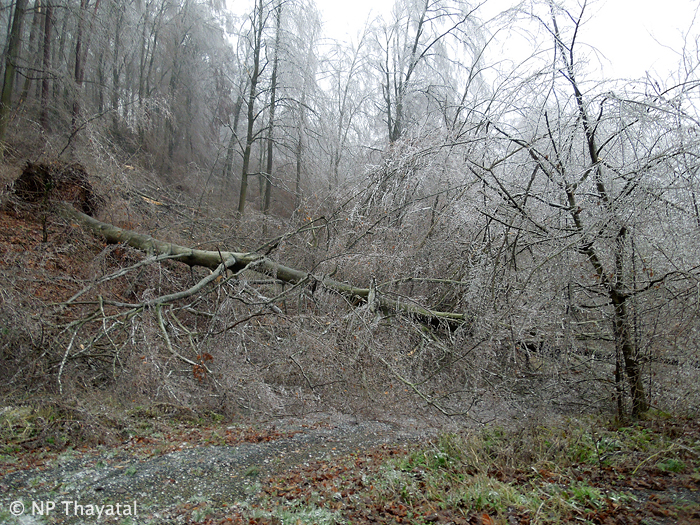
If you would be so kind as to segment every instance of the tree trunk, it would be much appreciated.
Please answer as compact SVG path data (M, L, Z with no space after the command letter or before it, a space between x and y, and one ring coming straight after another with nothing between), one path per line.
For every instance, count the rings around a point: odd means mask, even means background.
M111 94L112 122L114 133L118 132L119 122L119 106L121 91L120 81L121 77L121 69L119 64L121 49L121 39L122 25L124 17L124 8L117 4L118 13L116 23L114 35L114 40L112 62L112 89ZM144 61L142 56L141 62Z
M39 29L39 24L42 14L43 9L40 0L37 0L35 3L28 45L25 54L27 57L29 67L36 70L38 59L38 54L35 49L35 46ZM24 81L22 91L19 98L19 104L23 103L27 100L31 87L33 74L26 74Z
M53 22L53 9L52 0L46 0L44 16L43 43L43 56L41 100L41 104L40 123L42 128L45 132L49 130L49 121L48 110L49 106L50 84L51 58L51 37Z
M277 263L258 253L241 253L226 251L210 251L194 249L155 239L149 236L126 230L100 221L75 209L67 204L58 204L57 212L66 219L75 221L103 238L109 243L123 243L152 255L168 255L174 260L193 266L201 266L214 270L223 264L234 272L243 270L247 268L291 284L298 284L305 281L312 285L319 284L328 290L347 297L354 303L362 304L367 302L371 288L360 288L323 276L317 277L310 273ZM382 295L375 289L375 299L374 304L384 311L399 312L429 323L438 323L442 322L459 326L468 320L464 314L432 310L418 305Z
M59 76L65 76L67 79L71 74L69 67L69 60L65 60L66 54L66 49L69 32L70 9L59 9L55 13L62 13L62 17L61 27L57 34L58 36L58 45L52 45L51 48L52 55L51 62L55 67ZM71 106L72 101L66 91L64 82L53 82L54 100L61 101L67 110Z
M72 114L72 129L74 133L78 128L78 123L81 113L81 100L85 71L85 63L87 59L90 40L93 25L93 21L99 7L100 0L96 0L89 26L86 32L86 26L88 15L88 11L90 0L81 0L81 4L76 37L75 60L74 77L76 88L76 92L74 96Z
M6 63L1 95L0 96L0 159L2 159L4 152L4 141L12 107L12 98L15 79L16 67L17 62L20 56L22 26L24 14L26 8L27 0L17 0L13 18L12 27L6 57Z
M74 132L77 128L77 123L81 109L80 108L80 98L82 89L84 73L83 56L83 43L85 20L85 15L87 11L89 0L81 0L80 12L79 17L76 35L75 60L74 71L74 79L76 87L76 92L74 96L72 108L72 129Z
M307 54L306 69L299 106L297 138L295 149L295 210L298 210L302 201L302 192L301 183L303 162L304 144L304 138L306 131L306 122L307 94L310 89L310 79L313 75L312 66L314 43L314 39L311 37L309 44L309 50ZM337 174L337 165L336 167L336 176Z
M267 141L267 162L265 176L265 182L262 203L262 213L267 214L269 210L271 197L273 158L273 134L276 103L277 74L278 72L278 56L280 40L281 24L282 4L278 3L276 10L276 27L275 46L271 79L271 92Z
M257 86L260 74L260 59L262 47L262 41L264 25L263 6L262 0L259 0L254 9L253 40L253 66L250 78L250 86L247 110L247 126L246 143L243 158L243 164L241 174L241 183L238 207L238 214L242 216L244 212L248 186L248 179L252 146L255 139L254 132L254 126L256 118L255 107L255 103L257 96Z
M632 404L632 417L638 417L649 410L649 409L636 350L636 346L633 341L630 326L626 301L626 297L623 296L614 303L614 329L616 345L620 348L624 363L625 372L628 378L629 385L631 390Z
M610 223L618 225L619 229L613 247L614 271L607 271L592 242L586 242L579 250L587 256L588 263L592 266L614 309L613 320L613 330L616 346L623 356L625 373L628 379L632 401L632 416L638 417L649 409L645 391L642 381L636 346L632 337L632 329L628 315L626 299L630 296L624 292L627 288L623 265L624 257L624 245L628 230L617 215L612 198L603 180L603 164L598 155L599 150L596 139L596 127L591 124L582 93L577 82L573 59L573 47L567 47L561 38L554 10L550 5L552 16L553 35L555 39L555 45L561 53L566 79L571 84L587 147L590 164L585 170L578 183L571 184L567 183L566 192L570 214L578 231L583 239L587 229L582 222L581 209L578 205L575 194L578 184L591 175L594 177L598 202L608 214Z
M233 121L231 125L231 136L227 148L227 152L223 172L223 176L225 183L230 180L233 174L233 160L235 152L235 148L238 141L238 126L243 100L242 94L239 94L233 110Z

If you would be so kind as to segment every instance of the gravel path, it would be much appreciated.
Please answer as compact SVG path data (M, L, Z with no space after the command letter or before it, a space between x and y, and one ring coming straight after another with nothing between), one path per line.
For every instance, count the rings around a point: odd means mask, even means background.
M83 452L69 451L44 466L0 476L0 523L66 523L130 523L160 523L159 515L167 514L167 509L184 502L208 502L216 506L244 504L261 489L260 482L270 475L320 459L328 459L385 444L398 444L425 440L431 435L430 431L401 428L390 423L345 421L311 426L301 419L276 422L274 428L288 436L260 443L245 443L235 446L196 446L184 443L181 449L164 454L139 459L122 448L111 449L104 447ZM17 519L8 511L18 509L16 501L21 501L26 511ZM46 512L52 502L55 506L47 516ZM38 513L43 507L44 515Z

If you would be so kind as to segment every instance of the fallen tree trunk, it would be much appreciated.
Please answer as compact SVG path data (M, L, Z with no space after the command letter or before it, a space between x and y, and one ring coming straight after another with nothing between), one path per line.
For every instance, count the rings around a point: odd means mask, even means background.
M242 253L227 251L199 250L155 239L150 236L123 229L100 221L75 209L67 204L59 204L56 208L59 215L68 220L74 220L97 235L101 236L109 243L115 244L122 243L152 255L166 255L171 259L193 266L200 266L215 270L222 266L235 272L248 268L280 280L286 283L297 284L303 281L316 282L326 289L347 297L354 301L369 302L385 311L394 311L413 316L433 324L443 322L452 325L460 325L467 321L465 314L432 310L400 299L385 296L373 287L369 288L356 287L324 276L318 277L306 272L277 263L259 253Z

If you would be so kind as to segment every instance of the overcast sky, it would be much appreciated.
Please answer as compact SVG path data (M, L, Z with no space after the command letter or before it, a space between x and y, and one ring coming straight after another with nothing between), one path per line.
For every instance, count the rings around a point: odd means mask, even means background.
M583 29L579 40L595 47L603 56L601 65L605 78L635 78L644 76L647 70L663 77L676 70L679 57L678 52L682 49L683 41L682 35L689 32L699 0L592 0L587 9L589 19ZM394 0L316 0L324 18L326 35L341 39L347 35L354 36L371 13L372 17L390 12ZM516 4L517 0L489 0L484 7L483 16L488 17ZM690 32L696 35L700 27L699 21Z

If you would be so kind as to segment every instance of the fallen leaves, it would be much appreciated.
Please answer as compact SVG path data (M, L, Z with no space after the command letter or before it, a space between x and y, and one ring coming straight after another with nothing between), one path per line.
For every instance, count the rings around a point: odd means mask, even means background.
M208 502L184 503L168 509L167 522L197 522L205 525L238 524L350 523L359 525L380 524L527 525L542 520L553 497L558 496L576 502L562 511L560 522L585 522L602 524L651 522L664 523L700 523L699 479L696 467L683 473L667 472L647 461L640 467L640 460L652 453L646 452L614 466L601 466L595 462L575 461L566 466L552 463L533 465L510 462L481 473L469 463L453 461L430 463L435 444L416 446L397 446L385 445L331 458L312 460L264 479L255 479L256 491L244 505ZM146 435L135 435L116 447L134 457L152 456L187 447L235 446L243 442L264 443L291 437L297 432L239 426L225 428L215 425L193 427L183 424ZM477 505L473 500L450 500L451 481L459 479L465 488L478 477L494 480L493 487L515 487L523 494L540 495L543 510L514 503L499 505L485 500ZM676 447L686 464L692 464L695 444L700 442L700 424L686 425L682 433L669 427L668 431L688 443L688 447ZM25 454L16 456L12 468L36 467L46 460L46 455ZM391 482L399 479L413 485L404 493ZM102 460L93 448L80 450L82 456L94 455L94 461ZM443 476L441 483L435 483L436 472ZM174 484L174 479L164 478L163 484ZM426 462L417 465L415 457Z

